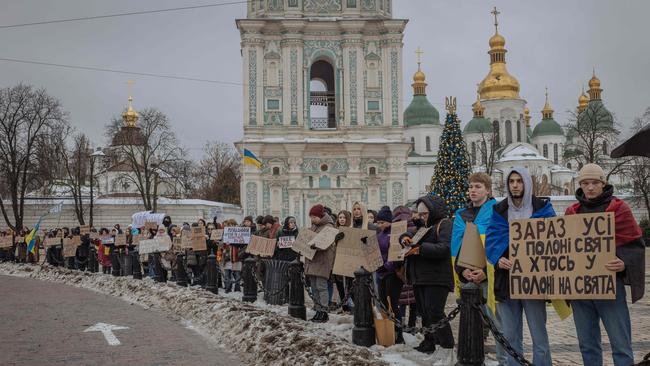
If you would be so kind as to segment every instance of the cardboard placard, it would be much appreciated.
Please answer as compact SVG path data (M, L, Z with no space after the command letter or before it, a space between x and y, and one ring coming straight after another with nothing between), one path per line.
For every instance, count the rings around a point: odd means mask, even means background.
M456 261L457 265L473 270L480 270L486 267L486 259L485 248L480 236L477 226L471 222L467 222L465 228L461 245Z
M391 224L391 228L390 243L388 254L388 260L393 262L398 261L404 261L404 255L408 250L407 248L403 248L399 241L400 236L407 232L408 228L408 221L400 221Z
M418 244L428 232L431 228L430 227L428 228L420 228L412 238L412 245Z
M202 225L198 227L191 227L191 245L192 249L196 251L207 250L206 240L205 235L205 229Z
M16 244L23 243L25 242L25 238L22 236L18 236L13 239L15 239L14 242Z
M191 233L187 231L183 231L180 238L181 240L181 248L184 249L192 249L192 240Z
M168 251L171 247L172 243L170 238L166 235L162 236L157 236L152 239L140 240L138 250L140 254L149 254Z
M512 266L510 273L510 295L512 299L616 299L616 273L606 269L605 264L609 261L615 259L615 222L613 212L602 213L570 215L561 217L521 220L513 220L510 224L510 236L509 253Z
M182 251L183 250L182 245L181 237L174 237L172 241L172 251L176 252L177 253Z
M224 229L223 242L230 244L249 244L251 237L251 227L226 227Z
M94 232L91 231L89 234L89 238L92 240L98 239L99 238L99 234L96 231Z
M115 240L113 236L106 236L100 238L102 244L107 245L113 245L115 242Z
M272 257L274 253L276 245L276 239L271 239L257 236L253 235L249 244L246 249L246 252L254 255L258 255L262 257Z
M63 256L66 258L70 257L74 257L76 254L76 250L80 243L80 241L77 241L72 238L64 238L63 241Z
M283 249L292 248L295 241L296 241L296 237L294 236L280 236L278 240L278 248Z
M215 241L221 241L223 238L224 233L224 229L214 229L211 231L210 240Z
M354 272L362 266L371 273L383 265L383 261L377 240L376 231L351 228L347 227L339 227L339 230L344 233L344 238L338 242L336 250L336 256L332 273L348 277L354 277ZM361 238L366 238L364 243Z
M11 248L13 245L12 237L10 236L1 236L0 239L0 248Z
M62 241L62 239L57 237L47 237L49 238L45 238L45 243L43 244L47 247L49 247L61 245Z
M90 233L90 225L84 225L80 226L80 235L85 235Z
M115 235L114 244L116 246L125 246L127 245L126 236L123 232L122 234L117 234Z
M316 253L316 249L312 249L308 244L315 236L316 238L317 233L308 229L300 231L292 247L292 250L300 254L309 259L313 259Z
M331 246L334 242L336 235L340 232L337 229L329 226L325 226L307 245L313 246L312 245L321 250L325 250Z

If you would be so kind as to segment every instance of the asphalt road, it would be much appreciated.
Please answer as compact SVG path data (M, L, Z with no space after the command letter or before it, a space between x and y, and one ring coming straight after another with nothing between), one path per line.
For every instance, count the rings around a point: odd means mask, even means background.
M50 282L0 275L0 365L157 365L241 365L236 357L158 311L143 308L113 297L74 287ZM109 334L106 338L101 331L83 332L98 323L104 323L129 328L111 331L120 345L109 346L109 341L115 342Z

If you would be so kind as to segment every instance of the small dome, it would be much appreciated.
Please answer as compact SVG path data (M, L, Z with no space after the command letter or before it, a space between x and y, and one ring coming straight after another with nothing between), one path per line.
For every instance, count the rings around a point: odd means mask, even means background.
M600 80L597 78L595 74L594 74L590 80L588 86L589 84L590 89L593 89L600 88L601 84Z
M560 124L551 118L547 119L543 119L540 123L537 124L533 130L532 137L533 138L541 136L564 136L564 133Z
M475 117L467 123L463 131L464 134L481 133L492 133L492 124L486 118L482 117Z
M440 125L440 118L439 113L435 107L429 102L425 95L414 95L413 99L410 104L405 110L403 116L404 122L407 127L419 125Z
M505 45L505 38L501 35L498 32L489 39L489 46L492 48L503 48Z
M419 70L414 74L413 78L414 82L424 82L426 78L425 74L420 70Z

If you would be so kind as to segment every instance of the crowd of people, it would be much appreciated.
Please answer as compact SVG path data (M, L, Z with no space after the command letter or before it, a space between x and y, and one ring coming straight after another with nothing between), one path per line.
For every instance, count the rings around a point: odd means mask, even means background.
M547 303L543 300L510 299L509 279L512 263L509 258L509 222L516 219L552 217L556 215L550 200L534 196L531 176L525 168L515 168L507 176L508 196L498 203L491 195L492 178L481 172L469 176L469 200L466 208L459 209L451 219L444 199L434 195L427 195L417 200L413 206L383 207L376 211L368 209L360 202L355 202L350 210L335 211L320 204L311 207L309 214L311 226L299 229L319 232L326 227L348 227L376 231L383 264L374 274L377 293L386 308L395 309L396 319L408 318L407 325L411 329L419 316L423 327L430 327L445 318L445 307L449 294L464 283L472 282L480 287L486 300L485 311L517 352L523 353L523 312L533 341L533 363L538 366L553 365L547 330ZM593 163L581 168L575 194L577 201L566 210L565 215L585 213L610 212L615 213L616 258L606 263L606 269L616 273L616 300L571 300L570 305L584 363L593 366L602 364L601 321L609 337L615 365L633 365L631 327L625 285L631 286L631 302L637 302L644 294L644 245L639 227L626 203L616 197L601 168ZM233 244L211 239L212 230L235 226L249 227L252 235L268 238L297 237L299 233L295 217L280 218L271 216L245 217L240 224L232 219L218 222L216 217L208 223L201 219L194 223L174 224L168 215L157 228L147 230L129 226L124 231L127 237L125 246L117 246L108 239L123 232L119 224L109 228L91 229L89 234L83 235L75 257L63 258L61 246L47 246L45 260L52 266L62 265L83 270L88 263L88 257L95 253L104 273L118 273L123 270L124 256L138 250L133 238L144 234L149 238L160 236L179 237L194 227L204 227L207 249L200 251L184 250L192 285L204 285L207 254L215 253L220 273L219 284L226 292L241 291L242 262L248 255L245 244ZM307 289L314 302L314 322L327 322L330 311L350 312L355 302L351 292L354 279L332 274L337 243L344 238L342 231L326 250L317 249L312 259L305 258L291 248L276 248L272 258L281 261L303 260ZM464 268L453 260L461 249L467 223L475 224L484 243L487 265L481 269ZM176 255L170 252L139 256L144 272L155 277L153 262L159 261L163 280L174 280ZM434 333L427 333L416 350L432 354L438 346L449 349L454 347L454 336L448 324ZM399 234L399 243L406 249L403 261L390 261L388 257L392 223L407 221L407 231ZM0 251L0 259L26 262L39 262L38 256L27 252L24 242ZM70 237L81 234L78 227L52 230L46 233L47 237ZM497 344L498 365L519 364ZM413 241L414 234L421 228L430 228L421 240ZM404 343L402 329L396 326L396 342ZM24 237L30 230L24 229L15 235ZM0 235L14 235L3 231Z

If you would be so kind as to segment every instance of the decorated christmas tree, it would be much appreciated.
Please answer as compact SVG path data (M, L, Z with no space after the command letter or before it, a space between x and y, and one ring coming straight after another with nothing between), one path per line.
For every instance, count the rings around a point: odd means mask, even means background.
M453 97L447 97L446 102L447 114L444 129L440 139L440 144L434 176L432 178L431 184L432 190L431 194L439 196L445 200L449 210L449 216L452 217L457 209L465 207L467 200L468 180L471 169L467 153L465 142L463 139L459 121L456 114L456 99Z

